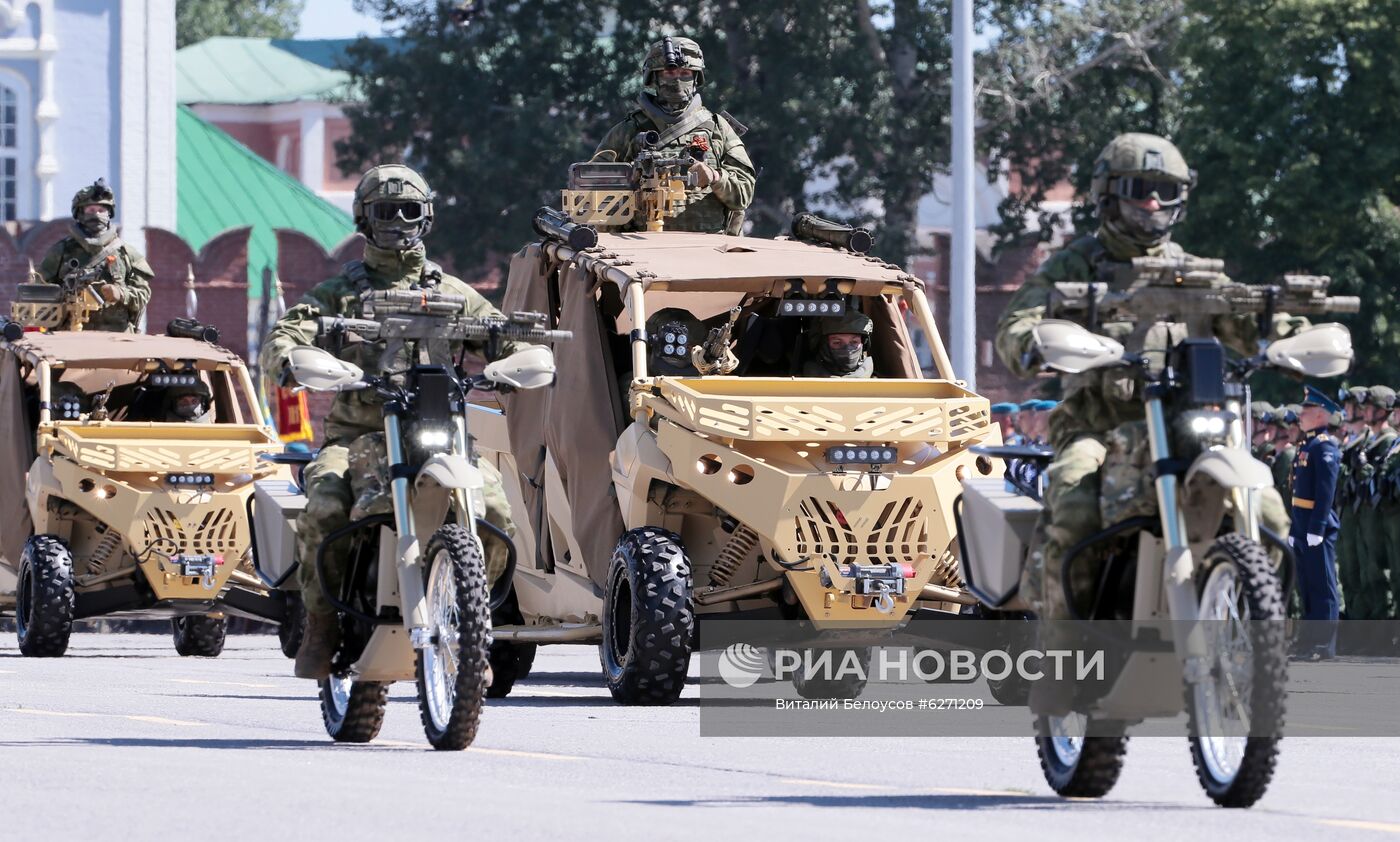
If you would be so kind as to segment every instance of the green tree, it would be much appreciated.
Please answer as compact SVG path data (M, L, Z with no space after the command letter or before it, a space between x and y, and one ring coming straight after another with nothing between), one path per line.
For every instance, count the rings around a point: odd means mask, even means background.
M176 0L176 17L177 47L183 47L217 36L232 36L288 38L296 34L304 2L300 0Z

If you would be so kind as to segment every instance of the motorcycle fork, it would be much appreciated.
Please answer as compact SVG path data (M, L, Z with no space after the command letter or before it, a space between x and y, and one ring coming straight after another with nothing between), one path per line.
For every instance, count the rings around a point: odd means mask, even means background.
M1161 573L1177 652L1181 656L1188 681L1194 682L1198 679L1206 649L1203 635L1197 624L1199 608L1195 585L1193 556L1186 535L1184 519L1180 510L1179 478L1174 472L1157 469L1155 481L1165 551ZM1168 427L1161 395L1154 395L1147 400L1146 411L1151 456L1157 466L1165 465L1170 456Z
M430 634L423 573L420 567L421 553L409 497L409 480L404 469L406 461L398 415L391 412L384 415L384 422L396 536L395 553L395 567L397 571L403 617L415 649L428 645Z

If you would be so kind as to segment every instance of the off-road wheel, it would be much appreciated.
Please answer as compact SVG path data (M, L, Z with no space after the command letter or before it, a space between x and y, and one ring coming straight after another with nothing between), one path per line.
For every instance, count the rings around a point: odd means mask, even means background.
M432 635L431 643L417 653L417 683L422 724L429 742L438 750L463 750L475 739L487 689L487 676L491 638L491 616L483 550L475 534L453 523L438 529L428 544L425 559L427 608Z
M336 742L367 743L377 736L383 723L387 703L389 683L356 681L345 675L333 675L319 682L319 695L323 721L327 732Z
M17 586L16 623L19 649L25 657L60 657L66 652L72 629L75 600L73 577L73 559L67 546L57 537L50 535L37 535L28 539L21 555Z
M603 615L603 639L599 652L606 682L614 700L626 705L668 705L676 701L684 687L691 652L695 618L692 594L691 565L678 536L668 530L645 526L625 533L614 551L606 582Z
M306 613L304 605L298 593L289 593L286 598L286 611L284 620L278 624L278 636L281 652L288 658L295 658L305 634L306 622Z
M859 649L837 648L826 650L831 652L830 669L815 669L810 676L802 664L793 673L791 679L795 691L803 698L817 700L852 700L858 698L867 684L872 652L869 647ZM812 658L819 657L812 653L820 650L810 650L808 654ZM850 657L852 653L856 657L853 662Z
M1128 740L1122 723L1091 720L1083 714L1073 713L1066 716L1038 716L1036 722L1036 742L1041 768L1047 782L1056 793L1064 797L1095 798L1103 797L1114 787L1122 769Z
M213 618L202 615L192 615L171 619L173 637L176 651L182 656L217 657L223 651L227 630L227 620L223 618Z
M504 698L508 696L515 683L528 675L536 655L537 645L532 643L514 643L502 640L493 640L488 657L492 673L492 682L487 691L487 698ZM523 618L512 596L493 615L493 626L510 625L523 623Z
M1225 807L1250 807L1264 794L1272 778L1283 728L1287 671L1284 598L1277 575L1265 548L1241 535L1231 534L1218 538L1207 553L1200 580L1200 615L1207 635L1208 653L1205 673L1197 683L1186 682L1185 695L1191 756L1201 785L1216 804Z

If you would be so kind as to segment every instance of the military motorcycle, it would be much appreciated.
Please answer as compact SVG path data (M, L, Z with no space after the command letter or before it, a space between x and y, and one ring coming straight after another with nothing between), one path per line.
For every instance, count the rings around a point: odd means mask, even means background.
M428 740L436 749L463 750L474 740L487 687L492 611L508 597L512 570L507 568L494 592L488 590L485 556L477 530L499 530L484 519L483 480L464 410L471 390L536 389L553 383L553 353L546 347L529 348L487 365L482 375L469 375L450 357L450 343L483 339L492 357L500 340L547 343L569 338L568 332L543 329L535 313L480 319L462 316L463 297L417 291L388 290L371 293L364 302L368 319L322 318L321 345L352 338L387 342L380 374L370 374L319 347L298 347L288 356L291 375L300 386L315 391L373 390L382 398L391 512L364 516L329 534L310 563L317 564L322 586L340 618L342 638L330 678L321 681L319 695L325 728L336 742L367 742L377 735L383 720L390 682L416 679L421 719ZM279 489L259 489L256 508L261 556L288 558L295 543L295 515L306 503L302 492L274 494ZM338 592L326 587L325 564L328 545L350 539L350 565ZM289 583L290 570L267 570L271 560L258 559L262 575Z
M1124 759L1128 727L1148 719L1188 713L1188 737L1199 782L1216 805L1248 807L1264 794L1272 776L1282 732L1287 671L1284 576L1292 557L1284 539L1261 524L1261 497L1272 484L1271 470L1249 453L1248 378L1257 371L1271 369L1309 377L1337 377L1349 368L1353 355L1348 329L1336 323L1307 327L1283 340L1258 342L1257 353L1247 357L1229 356L1213 329L1217 318L1256 313L1260 336L1269 336L1276 309L1294 315L1358 311L1358 299L1326 296L1327 278L1289 275L1280 286L1244 285L1225 278L1219 260L1139 258L1123 275L1091 284L1059 284L1048 313L1077 318L1044 320L1033 333L1045 367L1068 375L1125 373L1144 405L1146 442L1135 471L1143 485L1125 495L1139 510L1067 550L1060 580L1044 587L1063 587L1072 617L1067 623L1042 623L1040 645L1048 635L1112 653L1104 680L1075 683L1071 714L1036 716L1037 748L1045 778L1055 792L1068 797L1102 797L1114 786ZM966 583L987 611L1024 609L1017 591L1043 509L1038 487L992 478L965 479L958 513ZM1093 557L1103 563L1091 593L1075 593L1073 569ZM984 455L1049 463L1054 454L1021 448L985 447ZM1131 325L1132 353L1118 340L1092 332L1079 323Z

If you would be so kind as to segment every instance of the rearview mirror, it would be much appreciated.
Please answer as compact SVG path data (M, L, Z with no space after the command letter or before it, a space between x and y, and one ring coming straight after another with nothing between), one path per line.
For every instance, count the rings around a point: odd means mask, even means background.
M340 391L363 382L363 371L359 367L344 361L321 349L308 346L298 346L291 351L288 358L288 365L296 382L310 391Z
M1354 358L1354 353L1348 328L1338 323L1328 323L1310 327L1290 337L1273 342L1265 349L1265 359L1273 366L1312 377L1323 378L1339 376L1347 372Z
M510 386L517 389L534 389L552 384L556 370L552 351L544 347L531 347L489 364L485 368L483 373L491 382Z
M1042 358L1049 367L1058 371L1072 374L1124 363L1124 346L1115 340L1093 333L1077 323L1063 320L1044 320L1033 329L1033 336Z

